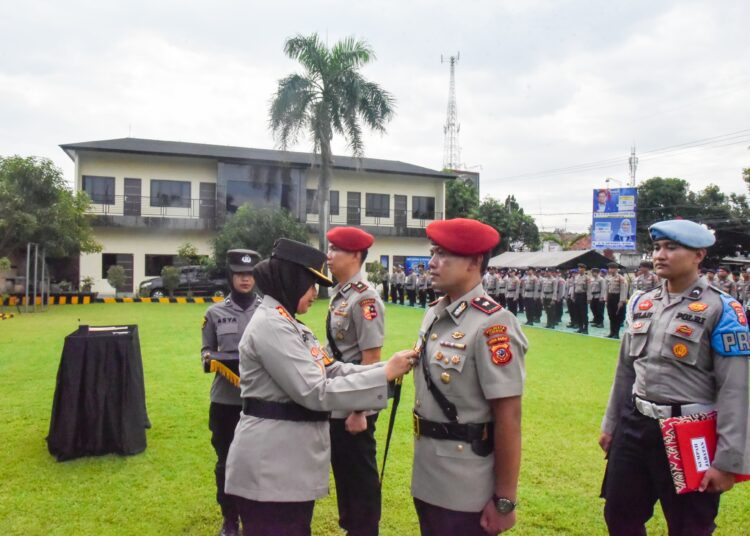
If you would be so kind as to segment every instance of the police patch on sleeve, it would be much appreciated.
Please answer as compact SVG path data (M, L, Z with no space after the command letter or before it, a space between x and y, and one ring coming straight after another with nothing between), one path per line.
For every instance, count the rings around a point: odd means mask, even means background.
M364 299L359 302L364 318L368 320L372 320L378 317L375 299Z
M715 352L725 357L744 356L750 356L750 333L747 318L740 304L730 296L721 293L722 311L719 321L714 328L711 339L711 345Z

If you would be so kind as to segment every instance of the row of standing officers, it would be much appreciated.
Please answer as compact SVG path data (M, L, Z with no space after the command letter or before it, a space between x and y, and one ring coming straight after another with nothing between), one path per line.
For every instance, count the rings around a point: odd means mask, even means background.
M434 221L426 230L432 245L429 269L434 287L444 295L425 312L414 349L402 350L381 363L385 311L379 294L359 275L373 237L356 228L338 228L330 231L328 255L306 245L283 239L276 242L271 258L257 263L251 252L238 252L240 264L229 262L233 286L229 299L210 308L204 321L204 351L240 351L240 392L224 392L223 378L215 378L209 419L216 456L217 497L224 513L223 535L235 533L256 534L309 534L315 500L328 494L329 461L336 484L340 526L349 534L378 534L381 498L375 460L377 411L387 406L387 383L415 369L414 433L415 439L411 491L422 535L497 534L514 526L521 447L520 417L528 343L514 314L487 294L481 280L499 236L493 228L471 220ZM668 226L652 235L677 275L651 291L639 294L638 314L647 318L628 327L600 443L611 456L603 494L607 502L605 519L612 534L645 534L642 526L657 499L661 500L671 529L678 516L689 517L699 529L690 533L710 534L718 506L718 493L731 488L732 472L740 472L750 459L743 451L747 434L747 357L750 353L746 317L718 290L692 279L689 262L671 250L696 251L699 262L708 242L693 243ZM719 421L720 455L705 480L703 498L682 499L660 481L668 466L651 444L632 443L633 434L652 433L655 421L644 420L646 403L651 412L709 407L713 403L724 416ZM339 283L333 289L326 321L327 344L322 344L296 316L305 313L316 297L315 285L333 285L323 271L326 262ZM651 367L664 368L666 359L675 389L654 390L646 381ZM696 298L710 315L691 313L702 328L676 326L675 314L692 308ZM256 285L265 297L243 297L242 269L247 259ZM574 297L586 304L593 291L582 287L583 270L572 279ZM662 331L673 329L676 342L665 355ZM627 299L621 279L616 302L622 310ZM730 372L733 379L730 392L711 378L725 379ZM643 399L634 411L632 399L622 395L630 390ZM637 487L630 486L628 475L638 475ZM635 504L640 508L636 517L627 509ZM688 370L681 360L688 362L700 370Z

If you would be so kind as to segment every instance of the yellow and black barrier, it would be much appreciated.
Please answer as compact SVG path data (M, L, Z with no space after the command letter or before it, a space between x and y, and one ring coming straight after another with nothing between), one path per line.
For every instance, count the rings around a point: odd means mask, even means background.
M0 320L4 320L13 318L15 314L11 313L0 313Z
M190 303L201 304L221 302L226 298L222 297L166 297L160 298L138 297L116 297L95 298L90 295L50 295L46 303L48 305L84 305L94 303L156 303L160 304L171 303L179 303L183 304ZM25 296L11 296L6 298L0 297L0 306L22 306L26 305L26 300ZM42 296L37 296L35 301L37 305L42 305ZM29 303L33 303L30 298Z

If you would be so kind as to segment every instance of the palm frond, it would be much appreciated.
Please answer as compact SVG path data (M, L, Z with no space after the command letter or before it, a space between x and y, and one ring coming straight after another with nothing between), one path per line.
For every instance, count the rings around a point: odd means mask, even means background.
M309 108L315 97L315 92L311 82L307 78L294 74L280 80L275 95L272 100L270 110L269 125L281 148L285 149L296 142L300 132L309 121Z
M365 41L361 40L356 40L352 35L339 41L333 46L330 52L331 63L336 69L341 71L350 70L355 70L375 59L375 53L371 46Z
M330 62L329 52L325 44L321 42L317 33L314 33L308 36L298 34L285 42L284 51L287 56L292 59L298 60L313 77L320 77L324 72Z

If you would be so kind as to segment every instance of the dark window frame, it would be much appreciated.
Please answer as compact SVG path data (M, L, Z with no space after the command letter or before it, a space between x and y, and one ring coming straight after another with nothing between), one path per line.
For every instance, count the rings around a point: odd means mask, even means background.
M192 186L190 181L186 181L159 179L150 179L150 207L163 207L190 208L191 204L191 192ZM160 187L163 185L179 185L182 190L179 194L159 192L155 193L155 187Z
M111 205L115 205L115 190L116 186L115 177L86 175L82 175L82 189L89 197L94 204ZM99 188L94 185L106 184L103 192L97 192Z
M374 193L365 193L365 217L371 217L390 218L390 194Z
M422 196L412 195L412 219L429 220L435 220L435 197L429 196ZM430 210L430 204L432 205ZM427 206L422 206L423 204Z
M173 266L177 261L177 255L171 254L144 254L144 275L147 277L156 277L161 276L161 269L165 266ZM162 267L155 270L153 268L158 265Z
M305 201L306 205L306 214L318 215L317 188L307 188ZM338 190L329 190L329 215L334 216L338 216L340 213L339 201L340 197Z

